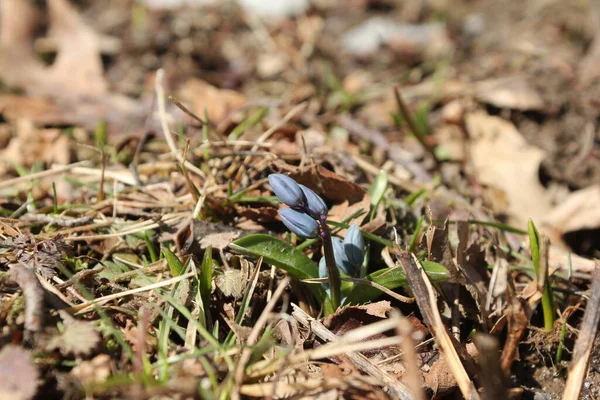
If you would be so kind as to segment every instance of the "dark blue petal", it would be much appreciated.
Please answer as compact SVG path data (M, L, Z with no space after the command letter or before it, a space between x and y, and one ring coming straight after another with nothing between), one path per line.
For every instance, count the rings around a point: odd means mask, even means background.
M323 199L313 191L307 187L299 183L299 185L304 194L306 201L306 207L307 211L310 215L316 219L320 219L322 217L327 217L328 209Z
M285 204L294 208L300 208L305 206L306 200L304 193L298 184L291 178L282 174L271 174L268 178L269 183L276 196Z
M346 236L344 240L344 250L349 262L355 269L360 268L363 262L365 254L365 244L364 239L358 225L352 224L348 230Z
M352 272L353 268L350 263L349 263L344 244L339 238L333 236L332 241L335 261L338 268L340 270L348 276L353 276Z
M304 238L312 238L316 237L319 230L319 225L313 218L306 214L295 210L291 208L278 209L278 213L286 227L292 232Z

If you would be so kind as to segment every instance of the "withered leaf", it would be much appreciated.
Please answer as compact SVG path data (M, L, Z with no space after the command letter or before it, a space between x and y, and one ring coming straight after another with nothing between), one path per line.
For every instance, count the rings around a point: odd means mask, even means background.
M221 275L217 275L215 278L215 283L218 288L227 296L232 296L236 298L240 297L242 294L247 282L247 278L241 270L235 270L227 270Z
M64 322L64 331L59 335L53 337L48 344L48 350L59 349L62 353L66 354L85 355L90 353L96 346L100 340L100 336L97 331L93 322L77 320L62 310L60 314Z
M27 400L33 398L37 391L37 387L38 371L31 362L30 357L30 353L21 347L13 345L6 345L0 352L0 398L5 399Z

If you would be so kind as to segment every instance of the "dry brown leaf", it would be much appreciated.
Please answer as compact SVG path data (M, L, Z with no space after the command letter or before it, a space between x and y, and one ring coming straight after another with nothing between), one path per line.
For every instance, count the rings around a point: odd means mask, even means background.
M38 11L32 8L28 0L8 0L0 2L0 44L0 75L8 86L21 89L32 95L53 98L60 107L60 112L54 109L44 110L46 105L37 105L43 109L25 115L39 122L70 123L80 123L93 128L99 119L105 118L112 122L121 122L131 124L131 117L140 117L141 110L138 103L128 98L108 92L100 55L100 36L95 33L70 4L67 0L51 0L47 1L49 13L49 39L57 45L55 62L47 67L38 59L33 49L34 34L39 27Z
M99 383L105 381L110 375L112 369L114 369L114 362L108 354L101 354L90 360L82 361L71 370L70 374L79 380L84 385L88 385L94 383Z
M0 400L25 400L33 398L37 391L37 387L38 371L32 363L30 359L30 353L21 347L13 345L6 345L0 352Z
M48 346L49 350L59 349L63 354L86 355L90 353L97 345L100 340L100 336L97 331L94 323L92 322L77 320L64 311L59 311L60 314L63 319L64 325L64 331L60 334L50 339Z
M221 290L225 296L232 296L236 298L241 297L248 281L248 277L244 275L242 271L238 270L231 269L224 271L224 273L215 277L215 284L219 290Z
M225 119L230 112L244 105L247 100L242 94L228 89L219 89L200 79L192 78L183 85L179 92L179 97L183 100L191 103L193 112L199 116L204 116L205 107L207 112L209 121L216 125Z
M10 33L8 28L2 30L3 51L0 55L0 65L3 77L9 85L22 88L31 94L55 97L103 95L107 88L102 72L102 63L98 49L98 37L81 18L66 0L48 0L50 23L50 35L58 42L58 50L56 60L50 67L46 68L35 57L32 46L32 35L37 26L36 19L31 17L37 12L31 8L28 1L16 0L7 0L2 9L2 25L8 24L18 31L17 35ZM9 59L17 53L21 63Z
M525 226L529 218L538 221L547 215L550 209L550 200L549 196L539 180L539 166L544 156L544 152L538 148L527 143L513 124L499 117L488 115L482 111L466 116L466 127L470 137L469 150L472 167L472 172L481 184L502 189L508 198L508 212L516 226L521 227Z
M543 221L548 224L554 229L561 234L584 229L596 229L600 227L600 185L595 185L569 194L566 199L556 206L546 217Z
M56 40L59 50L55 61L50 68L49 72L51 81L56 85L57 90L64 90L68 87L67 93L79 97L85 97L91 94L97 96L107 92L107 84L103 75L103 70L99 47L99 37L80 16L74 8L65 0L48 0L48 5L51 23L50 36Z
M535 110L542 110L544 107L544 102L539 94L528 82L525 76L519 75L517 76L505 77L478 82L475 86L475 97L480 101L494 106L500 108L506 108L526 111Z
M457 380L451 372L447 361L441 353L440 358L432 365L430 370L424 375L425 386L433 391L436 396L435 397L440 396L457 387ZM467 343L465 346L468 353L476 359L478 355L477 349L473 343Z

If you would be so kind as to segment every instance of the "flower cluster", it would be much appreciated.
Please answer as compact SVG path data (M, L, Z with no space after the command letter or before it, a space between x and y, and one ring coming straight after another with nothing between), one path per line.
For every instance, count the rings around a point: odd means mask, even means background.
M310 189L303 185L299 184L291 178L282 174L271 174L268 179L274 193L282 202L290 207L278 210L278 212L283 222L289 230L301 237L306 238L315 238L319 232L319 222L323 222L326 220L328 209L323 199Z
M278 212L283 222L289 230L304 238L313 238L320 234L324 241L331 241L335 265L338 269L348 276L357 276L359 272L365 256L365 242L358 225L352 224L348 230L344 241L336 237L332 237L325 225L328 209L323 199L310 189L287 176L282 174L271 174L268 179L274 193L282 202L290 207L278 210ZM322 257L319 264L319 277L324 278L329 276L326 257ZM329 284L323 284L329 292Z

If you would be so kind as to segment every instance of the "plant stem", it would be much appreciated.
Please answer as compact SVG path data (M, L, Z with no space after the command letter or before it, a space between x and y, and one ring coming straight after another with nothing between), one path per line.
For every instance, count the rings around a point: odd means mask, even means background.
M335 262L331 232L325 221L319 221L321 228L321 235L323 243L325 257L328 274L329 283L331 291L331 299L334 311L340 306L341 288L341 281L339 272Z

